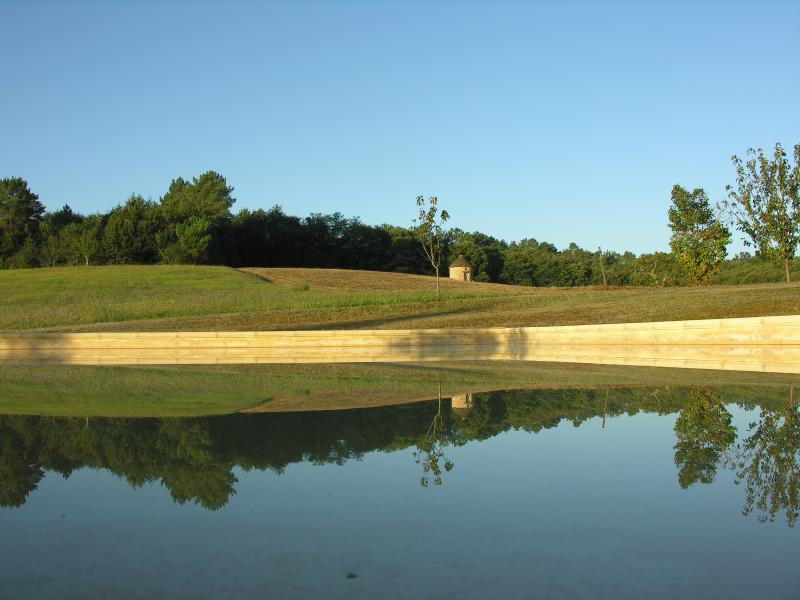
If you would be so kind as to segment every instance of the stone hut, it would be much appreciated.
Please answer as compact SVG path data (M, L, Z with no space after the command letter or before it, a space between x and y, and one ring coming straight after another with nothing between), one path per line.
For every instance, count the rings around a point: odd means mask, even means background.
M475 407L475 398L473 393L463 393L461 394L453 395L451 399L451 409L463 414L469 413Z
M457 259L450 264L449 271L449 278L452 279L462 281L472 281L472 266L468 260L463 255L459 255Z

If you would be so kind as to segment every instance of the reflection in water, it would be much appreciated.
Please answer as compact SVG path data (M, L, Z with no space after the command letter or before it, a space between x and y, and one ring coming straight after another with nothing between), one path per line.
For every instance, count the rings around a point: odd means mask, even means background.
M442 414L442 402L440 389L436 407L436 413L422 441L417 444L417 449L413 454L417 464L422 464L423 472L419 482L422 487L427 487L432 476L434 485L439 486L443 484L442 473L442 465L447 472L453 470L454 463L445 457L444 450L448 443L445 434L445 426Z
M445 448L490 438L512 429L535 433L566 420L577 426L591 417L605 418L641 412L676 414L674 456L681 488L713 482L719 467L731 469L745 489L744 514L756 511L761 521L771 521L784 512L789 526L794 526L800 506L800 421L793 391L777 388L660 388L577 390L525 390L487 393L414 404L365 409L309 413L237 415L191 419L98 419L0 416L0 506L21 507L48 470L67 477L78 468L107 469L136 488L155 481L164 485L176 503L194 502L212 511L224 506L235 493L234 467L281 472L291 463L342 464L373 451L390 452L414 447L414 458L422 467L421 486L442 485L442 474L453 469L453 462L445 456ZM760 407L759 417L739 443L726 406L734 402L746 408Z
M679 468L678 479L680 486L684 489L695 483L711 483L714 479L721 457L736 439L736 429L731 425L732 417L717 394L712 389L695 389L690 392L684 407L680 412L674 427L676 436L675 453L675 464Z
M761 409L758 422L750 424L750 434L739 445L736 467L738 480L744 483L747 498L742 513L746 515L757 509L759 521L774 521L776 515L784 510L789 527L795 524L800 508L800 471L798 467L798 452L800 448L800 420L792 386L789 392L789 399L777 410Z

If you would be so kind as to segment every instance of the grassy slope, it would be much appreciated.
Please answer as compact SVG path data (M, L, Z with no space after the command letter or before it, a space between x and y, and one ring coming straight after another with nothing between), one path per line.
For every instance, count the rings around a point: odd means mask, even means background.
M779 284L693 288L530 288L443 280L442 301L435 301L433 277L358 271L308 269L250 269L246 272L220 267L159 266L113 266L0 271L0 330L108 331L321 329L330 328L387 328L509 326L626 322L790 314L800 314L800 286Z
M27 414L61 416L110 416L121 417L158 416L191 416L225 414L241 410L262 412L341 409L375 406L434 398L441 391L444 397L457 393L503 389L620 386L677 386L700 385L749 386L754 387L800 385L798 376L628 367L507 362L491 363L459 363L447 365L289 365L173 367L155 368L50 366L44 367L0 366L0 414Z

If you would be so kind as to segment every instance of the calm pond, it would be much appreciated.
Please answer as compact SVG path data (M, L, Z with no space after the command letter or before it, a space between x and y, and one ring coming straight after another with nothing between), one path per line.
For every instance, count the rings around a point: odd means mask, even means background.
M796 598L800 595L798 511L800 504L800 413L790 386L741 388L664 387L585 390L524 390L486 393L386 407L323 412L247 414L199 418L133 419L0 416L0 598L296 597L383 598L454 597L633 597Z

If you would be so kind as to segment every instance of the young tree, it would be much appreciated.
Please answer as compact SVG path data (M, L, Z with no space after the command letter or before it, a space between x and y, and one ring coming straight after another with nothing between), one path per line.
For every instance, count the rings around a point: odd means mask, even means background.
M714 214L705 192L701 187L690 192L678 184L672 188L671 199L672 203L668 212L669 226L672 231L670 247L684 270L688 280L693 283L703 285L707 284L711 276L717 273L727 254L726 247L730 240L731 236L729 231Z
M418 218L414 220L414 232L423 250L425 256L435 271L437 300L440 296L440 268L443 252L444 242L447 232L443 226L450 217L446 210L439 211L437 197L430 197L426 203L424 196L417 196L416 201L419 212Z
M790 266L800 240L800 143L794 146L794 166L787 160L787 156L780 144L776 144L772 160L765 156L763 150L748 149L749 160L744 162L734 154L732 158L736 171L736 188L727 185L729 199L725 204L731 214L734 225L746 235L745 244L756 248L759 254L770 257L783 264L787 283L791 281Z
M74 264L82 263L88 267L91 260L96 257L101 247L102 219L99 215L89 215L79 223L71 223L64 228L60 234L69 261Z

